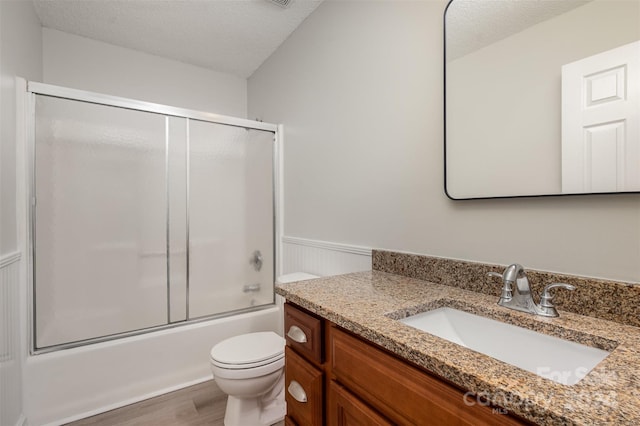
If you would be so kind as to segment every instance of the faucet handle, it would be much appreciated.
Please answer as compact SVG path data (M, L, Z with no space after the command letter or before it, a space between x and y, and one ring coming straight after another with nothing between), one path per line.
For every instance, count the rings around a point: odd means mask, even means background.
M553 284L546 285L541 296L540 306L544 308L554 308L555 306L553 303L553 296L550 292L551 289L556 288L562 288L573 291L577 288L572 285L565 283L551 283Z
M506 280L504 280L504 275L496 272L489 272L488 271L487 276L501 279L503 283L502 292L500 300L503 301L508 301L512 299L512 292L511 283Z

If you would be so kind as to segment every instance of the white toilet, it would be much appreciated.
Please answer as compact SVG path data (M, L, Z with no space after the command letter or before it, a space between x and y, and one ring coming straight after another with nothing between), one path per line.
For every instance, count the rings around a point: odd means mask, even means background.
M267 426L281 421L286 413L286 405L284 397L284 352L285 340L275 332L267 331L239 335L224 340L214 346L210 352L210 361L214 379L220 389L228 395L224 422L225 426ZM282 283L318 278L314 275L303 273L294 273L279 277L277 282Z

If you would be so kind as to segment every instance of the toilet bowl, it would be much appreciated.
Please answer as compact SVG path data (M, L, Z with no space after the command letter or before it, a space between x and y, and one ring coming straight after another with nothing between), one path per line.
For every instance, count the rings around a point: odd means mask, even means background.
M214 379L220 389L228 395L224 422L224 426L268 426L283 420L286 413L286 405L284 395L284 352L285 340L274 332L269 331L243 334L226 339L215 345L210 352L210 364ZM278 278L280 283L317 278L311 274L298 273Z
M222 341L211 349L210 360L213 377L220 389L228 395L224 424L228 426L268 426L283 419L286 411L284 399L284 350L285 340L274 332L259 332L240 335Z

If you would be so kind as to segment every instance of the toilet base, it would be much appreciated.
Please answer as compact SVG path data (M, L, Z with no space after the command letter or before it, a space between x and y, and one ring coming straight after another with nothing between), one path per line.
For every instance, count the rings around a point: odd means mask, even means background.
M284 419L286 412L286 404L284 397L280 398L275 398L266 405L262 404L261 398L237 398L232 396L228 396L224 421L224 426L269 426Z

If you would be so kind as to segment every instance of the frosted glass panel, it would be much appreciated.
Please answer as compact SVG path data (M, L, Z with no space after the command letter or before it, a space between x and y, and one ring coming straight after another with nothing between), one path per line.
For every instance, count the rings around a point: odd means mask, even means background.
M36 100L35 155L35 191L37 202L35 210L35 268L36 344L38 348L161 325L167 323L167 270L166 253L167 241L166 152L165 117L160 115L37 95Z
M273 245L273 133L198 121L190 121L189 176L189 319L236 310L253 306L273 303L274 254ZM258 272L250 262L255 250L262 254L262 267ZM259 291L245 291L246 287L257 289L259 284Z

